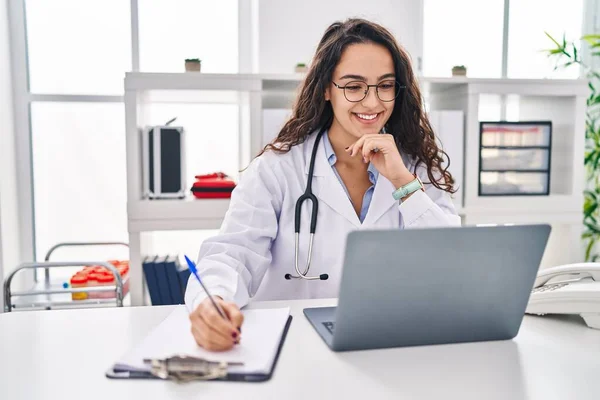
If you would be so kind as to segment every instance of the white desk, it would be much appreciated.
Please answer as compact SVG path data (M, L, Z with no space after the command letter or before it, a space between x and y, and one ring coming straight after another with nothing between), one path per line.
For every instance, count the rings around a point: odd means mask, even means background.
M600 399L600 387L597 383L600 372L600 332L585 327L581 319L573 317L526 317L517 338L510 341L388 349L340 353L331 353L302 314L303 307L334 305L335 301L310 300L287 302L257 303L253 307L277 307L291 305L294 318L273 378L264 383L205 382L180 385L172 382L156 381L128 381L110 380L104 377L105 370L153 327L169 314L173 307L151 307L53 311L19 312L0 314L0 399L14 400L27 399L241 399L408 399L595 399Z

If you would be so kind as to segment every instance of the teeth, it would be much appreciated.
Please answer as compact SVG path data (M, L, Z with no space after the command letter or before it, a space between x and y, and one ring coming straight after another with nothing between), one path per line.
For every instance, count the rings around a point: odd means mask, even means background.
M367 120L371 120L377 117L378 114L358 114L358 113L356 114L359 118Z

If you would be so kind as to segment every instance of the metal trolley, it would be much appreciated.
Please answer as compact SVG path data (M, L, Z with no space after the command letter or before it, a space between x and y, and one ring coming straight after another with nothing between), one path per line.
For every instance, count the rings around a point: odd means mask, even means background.
M129 277L124 282L117 269L111 264L105 261L65 261L50 262L50 256L55 250L62 247L89 246L110 246L115 245L129 247L127 243L121 242L69 242L56 244L47 252L44 262L34 262L21 264L7 276L4 283L5 313L17 310L42 310L77 308L84 308L113 306L122 307L124 298L124 287ZM64 288L62 283L52 283L50 277L50 270L55 268L76 267L84 267L86 266L102 266L108 269L115 277L115 285L98 287ZM40 269L44 269L44 280L36 282L31 290L11 292L11 283L14 277L18 272L26 270L34 270L36 278ZM71 294L82 292L92 293L103 292L115 292L115 297L107 299L99 298L80 300L71 300ZM13 301L13 297L19 297L19 301Z

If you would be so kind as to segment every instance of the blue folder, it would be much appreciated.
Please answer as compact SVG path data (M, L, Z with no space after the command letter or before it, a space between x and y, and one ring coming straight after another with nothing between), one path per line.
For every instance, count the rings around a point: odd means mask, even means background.
M142 263L142 266L148 289L152 305L164 305L160 292L158 284L158 281L155 269L155 260L157 259L156 255L151 257L145 257Z
M184 304L184 300L183 293L177 269L176 258L173 256L167 256L164 265L170 291L171 298L173 302L172 304Z
M173 299L171 293L170 287L167 275L166 260L169 257L162 257L159 259L155 260L154 267L156 274L160 296L162 300L162 305L170 305L175 304Z

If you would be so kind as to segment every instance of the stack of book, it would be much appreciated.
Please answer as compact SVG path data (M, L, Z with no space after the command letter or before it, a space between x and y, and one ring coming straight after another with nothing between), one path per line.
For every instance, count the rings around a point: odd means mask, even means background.
M148 256L143 259L142 266L152 305L169 305L184 304L184 296L190 272L188 268L182 264L177 256Z

